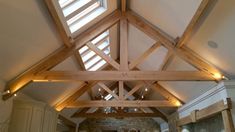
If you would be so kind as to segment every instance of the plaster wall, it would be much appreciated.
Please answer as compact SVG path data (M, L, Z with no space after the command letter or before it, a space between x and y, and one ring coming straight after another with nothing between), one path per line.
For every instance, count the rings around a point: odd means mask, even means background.
M13 103L12 99L6 100L8 101L3 101L1 97L3 93L3 91L5 87L5 82L4 82L0 80L0 132L7 132L8 130L10 120L12 108L12 103Z

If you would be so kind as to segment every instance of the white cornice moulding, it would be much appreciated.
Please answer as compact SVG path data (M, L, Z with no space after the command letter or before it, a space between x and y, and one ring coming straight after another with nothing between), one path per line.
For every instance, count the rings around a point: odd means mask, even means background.
M221 82L216 86L203 94L197 98L184 105L178 109L179 117L181 118L190 115L190 112L194 110L199 110L204 108L217 102L221 100L224 100L229 97L228 89L235 89L235 80L233 81L227 81ZM227 103L226 101L225 104Z

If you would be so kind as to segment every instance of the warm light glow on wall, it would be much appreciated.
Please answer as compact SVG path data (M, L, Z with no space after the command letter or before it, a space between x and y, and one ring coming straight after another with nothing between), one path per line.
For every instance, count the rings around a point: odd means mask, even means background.
M181 102L177 101L176 100L174 104L179 107L182 106Z
M223 76L219 73L214 73L214 78L217 79L222 79Z

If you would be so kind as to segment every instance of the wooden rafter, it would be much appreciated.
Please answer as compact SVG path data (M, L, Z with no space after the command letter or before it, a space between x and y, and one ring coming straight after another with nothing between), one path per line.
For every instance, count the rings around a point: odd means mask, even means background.
M159 69L160 71L164 71L168 69L167 68L173 60L174 59L174 55L170 52L168 50L168 52L163 61Z
M194 29L198 23L201 17L205 12L206 10L206 6L207 8L210 0L202 0L201 3L193 17L187 27L182 36L182 38L181 36L177 44L176 45L178 48L183 46L186 42L187 43L188 40L192 33Z
M139 83L137 84L136 84L134 88L133 88L126 94L124 98L126 99L131 96L142 87L146 84L142 83Z
M69 105L74 102L89 89L94 86L99 82L96 81L91 83L90 82L87 86L86 83L82 84L80 88L78 88L78 89L75 93L68 97L64 100L60 102L57 104L56 103L55 109L58 111L60 111Z
M149 58L149 54L150 56L156 49L160 48L161 44L162 43L158 42L157 43L153 45L140 56L129 64L129 69L133 69L134 68L139 64L143 62L148 56Z
M98 81L93 81L95 82L89 82L88 84L84 82L84 83L81 84L77 91L73 94L69 96L62 101L56 104L54 107L57 111L60 111L65 108L68 104L73 103L75 101L82 95L87 91L88 91L94 86L98 84ZM104 68L106 70L110 70L111 68L112 67L108 66Z
M120 66L121 66L120 70L122 71L126 71L130 70L128 68L128 24L127 19L123 18L120 21Z
M61 82L68 81L134 81L138 80L142 81L146 80L147 81L199 81L212 81L216 80L209 75L199 71L130 71L126 72L118 71L80 71L76 72L64 71L45 71L47 72L40 73L31 77L33 81L38 82L43 82L58 81L56 82L63 81Z
M119 81L119 100L124 100L124 82L123 81Z
M121 12L119 10L115 10L115 11L100 21L90 28L86 30L78 36L74 38L75 43L77 46L77 48L79 48L101 34L102 33L104 32L111 27L117 23L118 23L121 17Z
M151 88L164 97L171 102L175 104L181 105L185 103L182 101L173 94L166 89L157 82L159 81L151 82L147 81L143 81L142 84L142 85L144 84L149 87ZM136 68L134 69L139 71L139 69L135 67ZM133 90L136 88L133 88L129 93ZM141 86L141 83L140 84Z
M14 79L8 82L5 90L9 90L10 93L3 96L4 101L5 100L9 98L15 94L17 92L23 88L29 83L32 81L32 76L38 73L49 70L64 60L68 57L72 55L74 52L74 47L66 48L67 47L63 47L57 50L53 53L47 57L40 61L36 64L30 68L26 71L19 75Z
M107 55L96 46L90 42L88 42L87 45L89 48L102 58L108 63L112 66L118 70L119 70L120 66L116 61L109 56Z
M162 34L162 32L158 30L150 24L148 23L140 17L133 12L132 11L128 11L126 14L127 17L129 22L148 35L153 39L161 41L164 46L171 52L175 55L179 57L190 64L198 69L207 73L218 80L221 80L222 74L218 69L207 62L196 54L189 50L188 48L184 46L181 48L175 48L174 46L174 42L173 42L166 37L166 36ZM218 73L221 77L217 78Z
M98 85L106 91L111 95L117 100L119 100L119 97L109 88L103 83L99 82Z
M159 114L161 118L167 122L168 121L167 116L156 108L154 107L149 107L154 113L158 113ZM138 99L137 100L141 98L139 94L137 93L133 93L133 96L136 98L134 99ZM127 91L131 91L131 88L126 85L125 84L125 88Z
M175 104L181 105L185 103L182 101L174 95L168 91L159 84L156 82L154 84L150 86L150 87L164 97L171 102Z
M77 50L74 54L76 61L80 67L82 71L86 71L85 65L84 64L82 60L82 58L78 51Z
M59 33L65 45L69 47L73 45L73 42L72 44L71 39L67 34L64 27L63 26L63 25L56 10L54 5L52 1L53 0L45 0L47 7L55 23Z
M175 108L178 107L177 105L173 104L168 101L79 101L72 103L66 106L66 108L77 108L94 107L171 107Z
M127 6L127 0L121 0L121 10L122 12L126 12Z
M85 113L91 108L84 108L80 110L78 110L70 117L73 118L76 114ZM111 86L109 86L111 91L115 90L118 86L117 87L118 83L116 83L112 84ZM109 94L106 90L103 94L104 94L104 98L105 97ZM92 100L94 100L93 98Z
M25 85L32 81L32 76L40 72L43 72L49 70L70 56L73 55L76 50L75 46L73 46L68 48L64 47L61 48L56 51L47 57L40 61L32 67L28 69L28 70L19 75L14 79L8 82L6 86L6 92L8 89L10 93L3 96L4 101L5 100L13 96L15 93L24 88ZM76 37L75 41L79 48L94 38L105 31L113 25L117 23L120 19L121 15L120 11L116 10L108 16L106 17L101 21L100 21L89 28L81 34L80 35Z

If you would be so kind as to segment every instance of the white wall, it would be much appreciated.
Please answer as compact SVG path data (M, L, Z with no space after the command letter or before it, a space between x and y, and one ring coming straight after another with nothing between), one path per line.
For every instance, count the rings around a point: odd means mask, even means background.
M8 131L8 127L10 120L12 108L12 101L13 103L12 99L6 100L8 101L3 101L2 98L2 91L4 90L5 86L5 82L4 82L0 80L0 132L6 132Z

